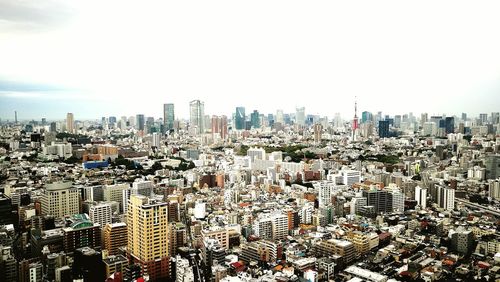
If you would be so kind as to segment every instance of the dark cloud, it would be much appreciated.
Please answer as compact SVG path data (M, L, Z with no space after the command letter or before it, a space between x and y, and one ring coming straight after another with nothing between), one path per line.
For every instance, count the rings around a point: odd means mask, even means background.
M63 26L71 21L75 13L71 6L64 1L46 0L41 1L12 0L2 0L0 3L0 32L24 31L28 32L50 30Z

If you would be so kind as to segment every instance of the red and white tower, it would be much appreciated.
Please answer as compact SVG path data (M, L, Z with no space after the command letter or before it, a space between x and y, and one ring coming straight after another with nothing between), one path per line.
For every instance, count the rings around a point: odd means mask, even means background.
M357 130L359 127L358 123L357 110L357 101L355 96L355 112L352 127L352 140L355 141L356 141L356 136Z

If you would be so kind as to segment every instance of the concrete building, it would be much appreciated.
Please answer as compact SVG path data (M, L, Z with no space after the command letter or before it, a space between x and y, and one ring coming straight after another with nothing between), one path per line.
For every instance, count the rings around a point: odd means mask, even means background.
M104 249L107 250L109 255L114 255L118 254L119 248L122 247L127 246L127 225L124 223L109 223L104 226L103 235L104 245Z
M46 184L44 189L42 193L41 201L42 209L42 215L51 215L58 218L66 216L70 216L79 213L79 193L78 189L74 188L71 182L56 182L58 183Z
M168 252L168 220L167 215L168 205L164 202L159 202L140 195L131 195L128 206L127 218L128 245L127 250L133 261L140 264L143 272L147 273L152 280L167 279L170 275L170 260Z
M107 203L100 203L96 205L92 205L89 210L89 217L92 222L99 224L101 228L105 228L106 224L110 224L112 221L112 209L111 204Z

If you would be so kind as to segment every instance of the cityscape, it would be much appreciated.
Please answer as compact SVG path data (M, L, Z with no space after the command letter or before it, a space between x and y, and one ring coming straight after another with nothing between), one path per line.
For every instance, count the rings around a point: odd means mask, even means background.
M70 113L58 120L17 120L17 110L12 121L3 120L0 129L0 219L1 281L353 281L494 281L500 278L500 244L498 229L500 210L500 112L454 116L405 113L394 115L362 111L358 117L357 101L353 98L352 117L310 115L304 106L291 113L281 110L268 114L238 106L231 115L209 115L204 112L205 101L194 100L189 103L189 119L177 119L176 104L167 103L158 109L158 118L141 115L119 117L109 116L94 120L80 120L77 113Z
M500 281L500 35L500 1L427 1L307 1L285 0L247 1L229 0L199 1L0 0L0 282L381 282Z

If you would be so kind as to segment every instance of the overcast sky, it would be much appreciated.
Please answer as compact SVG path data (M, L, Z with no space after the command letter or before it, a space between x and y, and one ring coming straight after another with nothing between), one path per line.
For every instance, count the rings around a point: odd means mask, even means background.
M354 97L358 96L358 110L381 111L390 115L408 112L451 115L466 112L472 115L500 110L500 1L235 1L104 1L0 0L0 117L12 119L16 109L20 119L40 118L65 119L65 112L75 112L75 119L138 114L160 117L163 103L175 103L176 117L188 117L188 102L197 98L205 102L205 113L230 115L238 105L245 106L247 113L255 109L267 114L282 108L285 112L295 112L296 106L305 106L307 114L333 115L336 111L347 117L353 116Z

